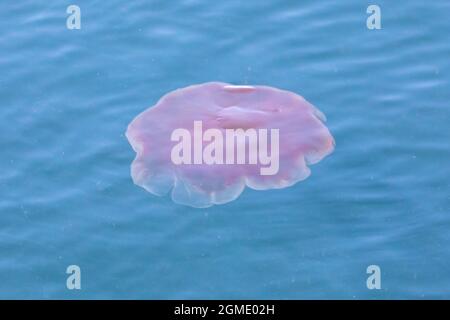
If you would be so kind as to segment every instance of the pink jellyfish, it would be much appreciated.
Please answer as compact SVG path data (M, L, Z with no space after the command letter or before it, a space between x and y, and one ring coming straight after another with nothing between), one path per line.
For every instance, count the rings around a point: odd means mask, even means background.
M315 164L334 150L334 139L325 125L325 117L320 111L302 97L294 93L267 86L245 86L216 82L211 82L175 90L165 95L152 107L139 114L129 125L126 134L130 143L137 154L131 166L131 175L134 183L142 187L152 194L159 196L170 194L174 202L199 208L234 201L246 187L259 190L286 188L310 176L309 164Z

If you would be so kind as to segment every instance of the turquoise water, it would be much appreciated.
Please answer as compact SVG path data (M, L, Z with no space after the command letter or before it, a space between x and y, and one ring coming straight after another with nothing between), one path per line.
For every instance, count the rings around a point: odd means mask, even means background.
M0 13L0 298L431 298L450 298L450 148L450 80L449 1L441 0L431 2L355 1L195 1L36 1L2 1ZM327 125L338 143L333 154L312 168L312 177L288 189L267 191L246 190L235 202L206 209L197 209L176 205L167 198L156 198L132 183L129 167L135 155L124 135L128 123L165 93L177 88L209 81L221 81L239 84L266 84L300 93L328 116ZM376 4L382 8L382 30L366 29L367 5ZM366 289L366 267L373 264L381 266L381 290ZM66 289L66 267L73 264L80 266L82 290ZM81 30L66 29L67 5L76 3L81 9Z

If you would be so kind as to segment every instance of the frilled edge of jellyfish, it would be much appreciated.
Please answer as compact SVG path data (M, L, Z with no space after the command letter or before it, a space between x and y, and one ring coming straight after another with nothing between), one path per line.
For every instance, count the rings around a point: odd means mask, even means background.
M200 189L186 179L178 170L168 167L155 167L152 172L147 167L142 154L143 149L140 144L130 131L130 125L125 135L135 151L136 156L131 166L131 174L133 182L156 196L164 196L170 193L172 200L176 203L189 206L196 208L206 208L215 205L228 203L238 198L247 187L256 190L281 189L289 187L309 177L312 172L308 166L317 163L328 155L332 153L335 147L335 140L325 126L325 129L330 140L320 149L306 154L299 154L296 158L295 164L289 170L290 175L288 179L282 179L276 175L269 178L261 178L261 176L250 176L244 175L232 185L228 186L221 190L216 190L211 192ZM326 121L324 115L317 108L313 107L313 114L322 123Z

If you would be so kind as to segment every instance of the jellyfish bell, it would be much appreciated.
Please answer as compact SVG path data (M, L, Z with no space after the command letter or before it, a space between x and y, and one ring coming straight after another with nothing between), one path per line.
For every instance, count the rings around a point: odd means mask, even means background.
M139 114L129 125L126 134L131 145L136 152L136 157L131 166L131 175L134 182L151 193L160 196L170 194L174 202L195 207L208 207L215 204L222 204L235 200L246 187L258 190L285 188L307 178L310 174L309 164L317 163L334 150L334 139L324 124L325 118L321 112L303 98L294 93L267 86L232 85L227 83L212 82L179 89L165 95L152 107Z

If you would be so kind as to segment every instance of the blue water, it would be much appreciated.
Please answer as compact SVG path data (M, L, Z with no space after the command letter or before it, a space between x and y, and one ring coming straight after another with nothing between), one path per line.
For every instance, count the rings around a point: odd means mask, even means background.
M174 1L57 1L1 1L0 12L0 298L366 298L450 298L450 58L450 4L447 0L398 2L394 1L217 1L184 0ZM327 125L337 141L335 153L313 167L310 178L288 189L267 191L246 190L235 202L206 209L196 209L175 204L168 198L157 198L131 182L129 167L135 155L124 135L128 122L166 93L179 87L210 81L221 81L239 84L263 84L294 91L304 96L327 115ZM382 8L382 30L366 29L367 5L376 4ZM381 267L381 290L366 289L366 267L373 264ZM81 290L66 289L66 267L73 264L81 268ZM66 29L67 6L74 3L81 8L81 30Z

